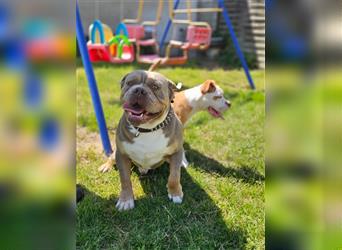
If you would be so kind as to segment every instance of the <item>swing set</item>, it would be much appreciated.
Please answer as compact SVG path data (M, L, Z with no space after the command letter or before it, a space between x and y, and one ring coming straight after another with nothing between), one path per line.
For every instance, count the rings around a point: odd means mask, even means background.
M156 15L156 19L152 21L141 21L144 4L144 0L139 0L139 5L137 15L135 19L125 19L121 22L125 23L129 34L130 41L135 42L137 51L136 56L138 62L141 63L154 64L160 60L160 65L180 65L185 63L188 59L188 50L193 49L206 50L210 45L212 31L210 25L205 22L196 22L192 21L191 12L197 9L191 9L191 4L190 0L187 0L188 9L186 11L188 18L187 20L179 20L175 19L176 9L175 11L172 5L172 0L168 0L169 6L169 16L174 24L182 23L180 24L188 24L186 37L186 41L171 40L167 47L165 57L159 56L159 46L156 37L156 28L160 21L164 3L164 0L159 0ZM171 50L175 48L182 50L182 56L171 57ZM154 54L142 54L142 48L150 47L154 52ZM146 40L145 37L147 27L149 27L152 34L152 38ZM206 11L210 11L214 10L217 11L217 8L207 8Z
M177 9L181 0L169 0L169 19L165 28L159 46L156 37L156 28L160 21L163 7L163 0L159 0L156 18L154 21L141 21L144 4L144 0L139 0L138 13L136 19L126 19L122 20L127 32L124 34L129 39L125 39L121 36L105 42L104 34L100 35L101 46L97 46L95 35L91 40L90 47L94 46L94 51L88 53L87 45L85 40L81 17L79 12L78 1L76 3L76 32L78 44L88 82L97 121L104 150L107 156L111 155L113 151L110 142L101 102L91 62L91 58L95 60L97 55L104 56L110 62L115 62L113 54L122 61L125 48L129 47L133 49L132 43L136 43L137 52L136 56L139 63L155 63L159 62L162 65L177 65L185 63L188 58L188 52L190 49L205 50L210 46L212 30L208 23L192 21L192 13L221 12L231 37L236 53L239 58L251 88L255 90L255 85L251 76L245 59L240 47L227 11L224 5L224 0L217 0L218 8L191 8L191 1L187 0L187 9ZM159 49L163 47L168 33L172 24L187 24L186 41L181 41L171 40L167 46L166 50L165 57L159 57ZM145 46L155 47L156 53L151 55L142 55L140 49ZM174 48L180 48L183 52L182 56L175 57L171 57L171 50ZM187 14L187 19L176 19L176 14ZM145 35L146 31L151 31L153 37L145 39ZM134 60L134 57L130 57L129 60Z

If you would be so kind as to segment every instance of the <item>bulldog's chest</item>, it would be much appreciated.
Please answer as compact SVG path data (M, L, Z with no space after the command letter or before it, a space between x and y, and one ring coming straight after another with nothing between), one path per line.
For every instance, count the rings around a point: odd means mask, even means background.
M147 133L140 133L140 135L134 138L132 143L123 142L123 146L126 152L132 161L136 164L143 168L149 169L160 163L164 161L164 157L173 153L172 148L168 146L169 142L169 138L165 137L165 136L161 129L156 131Z

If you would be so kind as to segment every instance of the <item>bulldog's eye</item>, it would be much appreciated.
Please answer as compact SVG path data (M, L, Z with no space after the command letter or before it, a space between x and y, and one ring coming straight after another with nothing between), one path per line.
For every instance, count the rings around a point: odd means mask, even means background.
M160 87L158 85L154 84L152 84L151 87L153 90L159 90Z
M214 96L213 99L216 100L220 99L224 96Z

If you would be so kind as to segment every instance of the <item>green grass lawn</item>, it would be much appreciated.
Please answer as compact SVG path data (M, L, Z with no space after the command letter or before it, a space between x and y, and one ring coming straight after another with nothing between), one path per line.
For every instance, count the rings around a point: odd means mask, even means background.
M184 199L181 205L174 204L168 200L166 187L168 172L167 163L143 177L133 168L132 177L133 187L136 201L134 210L119 212L114 208L120 189L118 172L114 170L104 174L98 172L97 169L106 159L101 151L96 122L85 75L83 68L79 67L77 71L77 131L82 131L82 135L78 134L77 159L77 182L87 190L84 200L77 205L77 249L263 249L265 231L264 212L265 208L264 189L265 164L264 159L264 120L265 116L264 71L251 71L257 86L257 92L247 88L247 82L243 71L225 71L221 69L209 70L187 67L161 68L157 71L176 82L182 82L184 87L191 87L201 83L207 79L214 79L225 90L225 97L231 101L233 107L224 114L225 120L214 119L206 111L195 115L185 129L185 149L190 165L187 169L182 169L181 181L184 193ZM106 119L112 138L122 112L119 101L120 90L119 81L127 73L137 68L136 66L98 65L95 70Z

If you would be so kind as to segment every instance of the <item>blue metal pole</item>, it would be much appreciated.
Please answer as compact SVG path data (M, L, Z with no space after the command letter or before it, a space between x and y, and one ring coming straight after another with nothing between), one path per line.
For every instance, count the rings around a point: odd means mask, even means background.
M111 146L109 138L106 124L102 107L100 98L97 87L96 81L93 70L92 65L90 61L86 45L82 24L81 18L79 10L78 2L76 2L76 34L79 48L83 63L85 71L87 76L89 89L91 94L93 104L96 117L100 132L100 134L104 150L107 156L108 156L113 152Z
M250 87L255 90L255 86L252 78L250 74L248 66L246 62L243 54L241 50L231 22L227 11L224 5L224 1L222 0L218 0L218 4L220 9L221 7L226 26L228 27L230 35L232 40L237 54L244 69L246 75L249 82Z
M172 21L170 17L168 21L168 22L164 31L162 37L160 44L159 43L160 51L161 51L164 45L164 43L166 39L167 35L172 24ZM173 10L177 9L180 2L180 0L176 0L174 4Z

